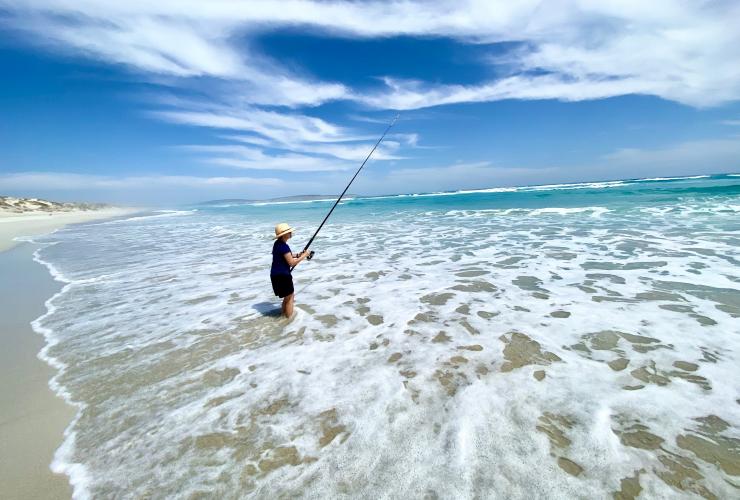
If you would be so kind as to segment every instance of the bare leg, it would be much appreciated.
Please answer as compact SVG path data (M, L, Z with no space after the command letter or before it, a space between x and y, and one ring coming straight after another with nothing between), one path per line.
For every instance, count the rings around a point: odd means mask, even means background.
M283 298L282 308L282 312L285 317L288 318L292 317L294 309L294 294L291 294Z

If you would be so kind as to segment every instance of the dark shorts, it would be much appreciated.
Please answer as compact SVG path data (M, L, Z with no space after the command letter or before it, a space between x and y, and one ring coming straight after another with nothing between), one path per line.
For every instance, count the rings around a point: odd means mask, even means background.
M279 297L282 298L294 293L294 288L292 279L292 275L272 275L270 276L274 293Z

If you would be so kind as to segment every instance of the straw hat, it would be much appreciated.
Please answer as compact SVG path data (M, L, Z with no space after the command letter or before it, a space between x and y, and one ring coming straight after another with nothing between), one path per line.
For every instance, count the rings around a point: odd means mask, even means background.
M291 233L295 231L296 230L289 225L290 224L284 223L280 223L276 225L275 230L275 239L277 239L287 233Z

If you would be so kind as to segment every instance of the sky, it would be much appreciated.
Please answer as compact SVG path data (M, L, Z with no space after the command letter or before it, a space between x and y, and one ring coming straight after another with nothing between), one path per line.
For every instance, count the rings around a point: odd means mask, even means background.
M43 197L58 200L163 205L229 198L261 199L302 194L338 194L395 115L401 116L350 191L370 195L661 176L740 172L740 2L663 0L435 1L338 1L132 0L0 0L0 195Z

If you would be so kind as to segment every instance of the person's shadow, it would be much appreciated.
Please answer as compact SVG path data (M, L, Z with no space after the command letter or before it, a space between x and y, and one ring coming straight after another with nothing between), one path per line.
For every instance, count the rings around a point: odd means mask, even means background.
M273 302L262 302L253 305L252 308L259 312L262 315L266 317L272 317L277 318L281 316L282 310L280 306L276 306Z

